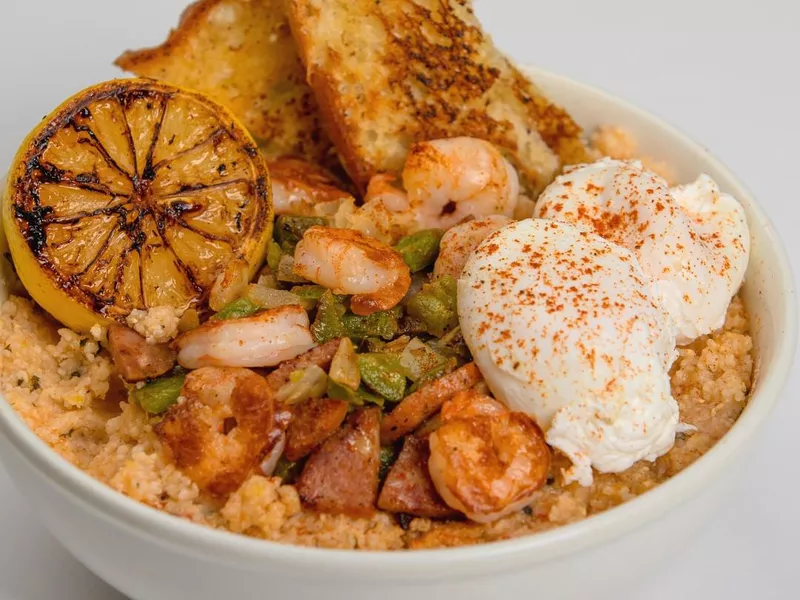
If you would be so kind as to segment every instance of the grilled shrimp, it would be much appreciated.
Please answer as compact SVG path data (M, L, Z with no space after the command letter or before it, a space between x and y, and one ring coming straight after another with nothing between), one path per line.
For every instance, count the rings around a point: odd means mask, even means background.
M354 230L315 226L308 229L296 248L294 258L294 270L296 274L332 290L336 293L352 295L350 308L357 315L368 315L378 311L390 309L399 303L408 290L411 282L410 271L400 255L388 245Z
M409 208L409 202L407 194L401 189L395 185L396 177L390 174L377 174L370 179L364 199L365 204L374 203L381 203L385 206L387 210L394 212L403 212Z
M227 320L209 321L197 328L178 337L175 343L178 353L178 364L189 369L212 366L223 367L262 367L273 366L304 353L315 345L310 329L308 315L302 307L295 305L288 305L264 311L251 317Z
M471 216L477 218L492 215L503 215L511 217L514 213L519 193L519 183L516 171L491 143L476 138L458 137L417 143L412 146L407 157L402 176L411 210L415 212L418 228L448 228Z
M164 418L154 429L158 437L169 450L176 465L201 488L219 497L238 489L277 439L273 436L274 406L273 394L263 377L248 369L207 367L192 371L187 376L181 392L183 400L169 409Z
M493 521L519 510L531 502L533 493L545 483L549 469L550 455L543 433L532 419L523 413L509 411L492 398L471 392L465 392L444 403L441 415L443 423L429 438L430 456L428 464L430 475L436 489L448 506L462 512L473 521L484 523Z
M426 228L448 228L469 217L480 218L492 215L514 216L519 194L519 183L516 171L492 144L476 138L460 137L416 143L411 148L402 173L402 186L395 183L395 176L387 174L377 174L371 178L364 200L364 205L357 209L353 203L343 203L334 219L338 226L352 228L390 243L409 233Z
M379 174L371 177L362 207L356 207L353 200L341 203L332 221L337 227L354 229L385 243L392 244L414 229L414 214L410 211L406 193L394 185L395 176L387 174Z
M457 393L449 400L443 404L440 414L440 422L444 424L458 418L468 418L482 416L502 415L508 412L507 407L492 397L483 394L474 389L464 390Z
M341 188L335 178L321 167L293 157L278 157L268 162L273 195L273 205L276 214L281 215L323 216L334 213L341 202L353 197Z
M458 278L470 255L489 234L512 222L511 218L501 215L491 215L486 217L466 222L455 226L447 230L442 237L440 244L439 254L435 263L433 271L434 277L449 275Z

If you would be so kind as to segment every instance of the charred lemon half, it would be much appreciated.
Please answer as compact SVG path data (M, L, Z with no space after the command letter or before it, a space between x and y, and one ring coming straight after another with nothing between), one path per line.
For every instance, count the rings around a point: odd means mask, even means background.
M251 275L260 267L271 232L272 212L267 169L253 139L228 110L200 94L146 79L123 79L92 86L69 99L42 121L23 143L11 167L3 200L3 224L16 269L31 297L63 324L77 331L88 331L94 324L123 319L133 310L167 305L180 309L195 306L202 309L217 275L234 260L248 263Z

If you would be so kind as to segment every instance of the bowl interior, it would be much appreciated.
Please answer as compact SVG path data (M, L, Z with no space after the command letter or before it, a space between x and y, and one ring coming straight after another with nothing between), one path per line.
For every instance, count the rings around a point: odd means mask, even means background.
M752 242L751 258L743 294L752 318L758 361L758 380L748 408L726 437L701 460L663 485L615 509L583 521L540 534L484 546L406 553L358 553L285 546L204 528L144 506L113 491L61 459L28 429L6 402L0 402L0 431L29 464L101 517L114 520L131 534L166 543L202 558L256 568L265 560L314 566L324 569L345 569L368 577L372 566L383 575L413 568L420 577L440 577L442 568L480 571L488 566L487 557L505 561L505 566L549 560L621 535L653 519L698 493L708 479L729 465L735 449L750 439L777 401L791 366L796 342L796 298L787 257L772 225L740 182L709 153L681 133L652 116L601 91L535 68L529 70L533 77L552 98L567 108L588 131L600 124L620 124L635 133L644 152L668 162L680 181L690 181L704 171L713 177L723 189L742 201L749 220Z

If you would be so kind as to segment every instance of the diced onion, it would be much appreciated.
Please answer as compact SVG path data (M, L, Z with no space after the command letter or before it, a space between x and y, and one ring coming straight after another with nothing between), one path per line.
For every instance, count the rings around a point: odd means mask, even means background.
M281 433L279 438L277 441L266 455L262 461L260 467L263 474L268 477L273 475L279 461L283 454L286 443L286 433Z
M217 311L221 310L225 305L240 297L245 290L248 283L249 275L249 267L244 261L238 260L234 260L227 265L223 271L219 273L209 292L209 306L212 310Z
M279 281L293 283L305 283L306 280L294 273L294 258L287 254L281 256L277 271L277 280Z
M433 350L418 338L413 338L405 347L401 353L399 358L400 362L406 369L411 380L416 382L423 374L435 368L443 362L444 358Z
M287 305L303 305L304 303L300 297L287 291L275 289L257 284L250 284L245 294L246 298L261 308L266 309L274 308Z
M329 377L338 384L345 386L354 391L358 389L361 380L358 366L357 357L353 344L350 338L344 337L341 341L337 350L332 360L329 372Z
M281 387L276 394L276 401L286 404L294 404L310 398L320 398L326 393L328 376L323 369L316 365L312 365L300 371L297 377L293 372L290 381Z
M278 288L278 282L276 277L274 273L270 272L268 268L264 268L258 278L257 284L269 288Z

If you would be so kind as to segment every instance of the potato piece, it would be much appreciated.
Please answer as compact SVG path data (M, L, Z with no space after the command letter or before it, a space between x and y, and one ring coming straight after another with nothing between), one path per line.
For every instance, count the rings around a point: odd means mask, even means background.
M427 440L412 436L405 437L402 451L390 471L385 481L378 500L378 508L395 513L404 513L419 517L438 518L453 516L458 513L444 503L435 488L428 472L428 460L430 453Z
M186 8L176 29L172 30L164 44L151 48L124 52L115 62L117 66L136 75L158 79L205 93L228 107L250 131L268 155L295 154L316 162L327 156L330 143L321 130L316 101L306 81L305 72L289 29L287 13L282 0L199 0Z
M352 517L369 517L374 514L378 488L380 410L376 408L365 408L354 412L346 425L325 441L323 445L310 456L297 482L296 486L302 500L310 508L319 512L335 514L345 514Z
M287 440L284 455L289 461L296 461L309 454L335 432L347 416L348 402L326 398L318 399L310 399L299 404L295 409L294 414L287 431Z

